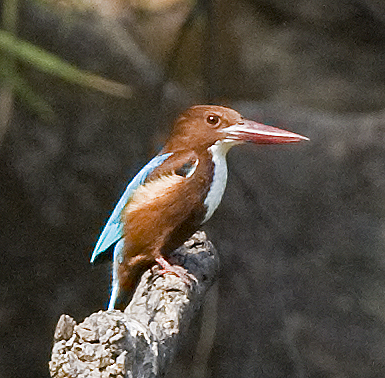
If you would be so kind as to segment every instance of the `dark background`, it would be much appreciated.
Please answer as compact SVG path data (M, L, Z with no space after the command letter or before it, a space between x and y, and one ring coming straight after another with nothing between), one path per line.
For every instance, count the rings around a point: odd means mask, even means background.
M119 98L71 84L20 61L14 63L33 90L51 105L56 118L49 122L16 95L11 97L11 111L1 114L0 175L0 377L48 377L48 364L54 329L60 314L67 313L78 321L107 305L109 276L108 266L91 267L89 259L100 230L130 178L157 152L167 134L172 119L189 104L209 102L231 106L250 118L309 136L312 142L291 146L243 146L229 152L229 181L223 201L211 220L203 227L221 254L220 274L168 377L293 377L385 378L385 44L385 5L378 1L304 0L289 1L215 0L194 3L181 0L148 1L31 1L20 1L16 32L18 37L43 48L82 69L131 86L134 94L130 99ZM0 76L2 105L6 95L4 76Z

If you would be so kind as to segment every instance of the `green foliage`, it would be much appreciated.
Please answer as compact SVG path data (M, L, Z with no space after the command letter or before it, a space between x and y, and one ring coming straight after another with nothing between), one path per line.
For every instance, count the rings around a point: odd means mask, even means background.
M76 84L112 95L125 98L130 98L132 93L129 86L113 81L80 69L57 56L46 51L29 42L23 41L17 38L9 32L0 31L0 49L17 59L34 67L44 72L58 77L70 83Z
M33 110L43 118L50 121L54 116L54 112L48 102L33 90L17 68L20 63L32 66L36 69L48 74L55 76L67 82L102 92L111 95L124 98L131 98L132 94L132 90L129 86L107 79L95 74L79 69L74 65L67 62L58 56L47 51L27 41L22 40L16 37L15 33L17 20L17 0L7 0L3 2L2 15L2 29L0 29L0 84L5 85L11 90Z

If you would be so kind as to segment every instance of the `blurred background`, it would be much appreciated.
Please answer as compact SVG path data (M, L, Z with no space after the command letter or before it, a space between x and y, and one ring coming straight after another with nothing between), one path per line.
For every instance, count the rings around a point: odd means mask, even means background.
M55 326L61 313L67 313L79 321L107 305L110 269L105 265L92 267L88 261L101 229L129 180L162 146L174 116L193 103L212 103L231 106L249 118L308 136L312 142L291 146L244 146L229 152L229 183L221 205L204 229L220 253L222 270L167 377L237 377L385 378L385 4L377 0L237 0L1 0L0 35L0 377L49 377L48 364Z

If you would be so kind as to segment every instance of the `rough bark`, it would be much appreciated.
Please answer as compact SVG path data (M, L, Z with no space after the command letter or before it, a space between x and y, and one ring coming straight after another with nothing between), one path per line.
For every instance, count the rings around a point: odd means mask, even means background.
M155 265L143 275L131 301L123 313L119 310L109 311L101 311L92 314L79 324L68 315L61 315L55 331L53 349L49 369L52 377L78 377L163 377L176 351L179 339L187 329L192 318L201 305L206 292L213 282L218 268L218 257L212 244L208 241L204 232L198 231L181 247L176 250L170 258L170 262L180 264L196 277L197 281L188 286L178 277L172 274L158 275L159 267Z

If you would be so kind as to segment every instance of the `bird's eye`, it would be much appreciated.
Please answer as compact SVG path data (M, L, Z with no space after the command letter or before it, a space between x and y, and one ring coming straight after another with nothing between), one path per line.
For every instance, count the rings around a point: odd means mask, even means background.
M209 115L206 120L208 121L206 122L213 126L218 125L220 121L220 117L217 115Z

